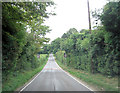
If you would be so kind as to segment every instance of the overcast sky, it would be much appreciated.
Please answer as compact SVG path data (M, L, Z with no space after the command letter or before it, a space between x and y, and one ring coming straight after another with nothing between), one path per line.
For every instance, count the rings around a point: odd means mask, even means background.
M57 38L58 37L60 37L71 28L76 28L79 32L82 29L87 29L89 28L88 23L88 15L87 4L87 0L52 0L57 4L56 6L56 10L55 8L54 10L56 14L56 16L50 16L50 18L48 19L46 19L45 24L51 27L49 28L53 30L49 33L47 33L46 37L50 38L51 40L50 42ZM103 7L106 3L106 0L89 0L90 4L90 10L92 11L96 9L94 8L98 9L103 8ZM53 10L53 8L48 7L50 8L46 9L49 11Z

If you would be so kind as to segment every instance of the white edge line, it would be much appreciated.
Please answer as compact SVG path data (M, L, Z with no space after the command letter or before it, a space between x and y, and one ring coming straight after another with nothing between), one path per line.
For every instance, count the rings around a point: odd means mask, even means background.
M71 77L79 83L87 88L91 91L93 91L93 90L89 88L85 85L79 81L67 72L62 69L56 62L55 60L55 62L61 70ZM42 71L40 72L39 72L37 76L34 77L36 78L34 78L25 86L21 89L19 93L21 92L33 82L38 76L39 75L40 75ZM43 69L42 68L42 70L43 70Z
M55 62L61 70L71 77L79 83L87 88L91 91L93 91L93 90L89 88L85 85L79 81L67 72L65 71Z
M37 74L37 76L36 76L26 85L21 89L19 93L21 92L33 82L38 76L38 75L40 75L44 68ZM46 64L47 64L47 63L46 62ZM44 67L45 67L45 66L44 65Z

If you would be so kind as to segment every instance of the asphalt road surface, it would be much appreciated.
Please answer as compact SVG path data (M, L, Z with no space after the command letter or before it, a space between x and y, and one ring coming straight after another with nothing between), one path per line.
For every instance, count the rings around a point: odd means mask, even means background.
M92 91L87 87L85 86L81 83L76 80L72 77L59 67L57 63L56 63L54 58L52 54L51 53L48 59L48 62L47 63L41 72L27 85L23 88L22 87L21 91Z

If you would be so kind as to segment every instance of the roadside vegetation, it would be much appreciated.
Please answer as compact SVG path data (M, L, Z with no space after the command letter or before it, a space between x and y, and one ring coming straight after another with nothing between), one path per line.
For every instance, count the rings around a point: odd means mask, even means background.
M56 57L57 62L61 65L62 68L70 73L75 76L91 84L101 90L108 91L117 91L119 86L118 85L118 79L120 66L119 61L120 63L120 2L110 2L105 5L101 14L97 11L93 12L93 17L101 21L101 24L98 24L90 34L89 30L85 29L78 31L74 28L70 28L68 32L64 33L61 38L56 39L50 44L46 44L50 39L45 37L46 33L51 31L47 25L43 25L45 18L49 18L49 15L54 15L54 13L47 13L46 8L55 4L52 2L43 2L45 3L39 2L3 2L2 5L2 81L3 91L13 91L17 88L21 86L31 78L43 68L47 60L48 55L41 55L44 54L54 53ZM38 59L38 53L41 56Z
M5 82L3 84L3 91L2 89L3 93L6 91L15 91L17 87L18 88L21 87L23 85L30 79L35 75L37 74L42 70L46 63L48 59L48 54L41 54L39 59L38 60L38 67L34 69L30 70L24 70L23 72L19 72L15 74L17 75L15 77L14 74L16 73L13 72L12 72L8 75L9 79Z
M54 15L54 13L48 13L46 9L48 6L52 6L55 4L52 2L8 2L3 2L2 5L2 90L5 91L13 91L18 87L23 84L42 69L45 64L47 57L48 56L40 54L39 53L44 45L45 43L49 42L50 39L45 37L46 33L50 31L49 27L45 25L43 25L45 19L48 18L49 18L50 15ZM40 56L40 60L37 56L39 54Z
M119 65L120 60L120 56L119 58L120 52L120 28L119 30L120 24L120 2L108 2L103 8L102 12L97 11L93 12L93 17L96 18L97 21L100 20L101 24L99 24L90 32L89 30L83 29L79 31L78 31L74 28L70 28L68 32L64 33L61 38L58 38L51 42L53 43L50 44L43 48L45 49L43 50L48 50L51 54L51 52L55 54L56 56L56 60L68 67L64 70L69 70L73 75L74 73L73 71L75 71L75 76L82 77L82 79L88 82L91 82L96 85L101 86L102 86L104 90L118 90L119 87L117 78L119 78L119 71L120 63ZM84 74L78 74L81 72L85 72L89 74L89 76L88 74L89 79L86 78ZM97 79L99 76L101 80L102 79L102 77L104 82L98 80L98 82L97 83ZM76 70L72 70L67 68L69 67ZM95 76L95 80L91 79L94 77L92 76ZM111 83L113 82L114 79L115 81L115 83ZM44 51L42 52L48 52L46 51ZM64 53L60 53L64 51ZM62 57L59 56L62 55ZM114 86L113 88L111 87Z
M93 88L94 91L118 91L118 77L113 77L113 78L106 76L99 74L101 73L92 74L89 72L82 70L76 69L72 67L66 65L65 62L66 58L64 58L64 52L66 51L59 51L59 54L58 52L56 56L55 54L56 60L56 61L60 67L64 70L68 72L72 75L76 77L80 80L81 80L87 84L88 86L89 88L89 86ZM113 92L116 93L118 92Z

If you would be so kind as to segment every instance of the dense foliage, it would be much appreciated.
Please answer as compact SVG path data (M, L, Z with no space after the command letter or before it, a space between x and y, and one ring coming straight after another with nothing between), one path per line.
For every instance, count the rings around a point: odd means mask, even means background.
M50 31L49 27L45 25L43 25L45 18L47 18L49 17L49 13L46 12L46 7L53 5L55 4L52 2L46 2L42 3L38 2L3 2L2 5L2 38L3 57L2 61L3 79L3 83L7 80L8 80L7 76L11 73L15 76L18 74L16 73L22 72L25 70L30 70L35 68L39 66L37 55L37 54L41 49L41 48L44 44L44 42L48 42L49 40L49 39L44 37L46 33Z
M65 32L61 38L58 38L52 42L50 46L51 46L54 48L51 52L56 53L56 58L60 61L67 65L77 69L88 71L90 71L93 73L100 73L105 75L114 76L119 75L118 70L120 58L119 56L120 54L120 28L119 30L120 24L120 2L110 2L106 4L103 9L103 13L102 14L98 16L102 23L102 25L97 27L94 31L93 29L91 35L88 30L84 30L84 29L79 32L74 28L71 28L66 34ZM61 58L59 57L62 55L63 55Z
M19 87L23 86L27 81L28 83L28 79L29 81L30 79L41 71L45 65L48 59L48 54L40 54L40 58L39 58L37 63L38 65L38 67L30 70L24 70L24 72L20 72L16 73L16 76L15 76L12 74L16 72L10 72L12 73L7 76L8 78L9 76L9 80L5 81L3 85L2 92L2 93L6 93L7 90L7 92L10 91L10 93L14 93L11 91L16 91L17 90L18 92Z

